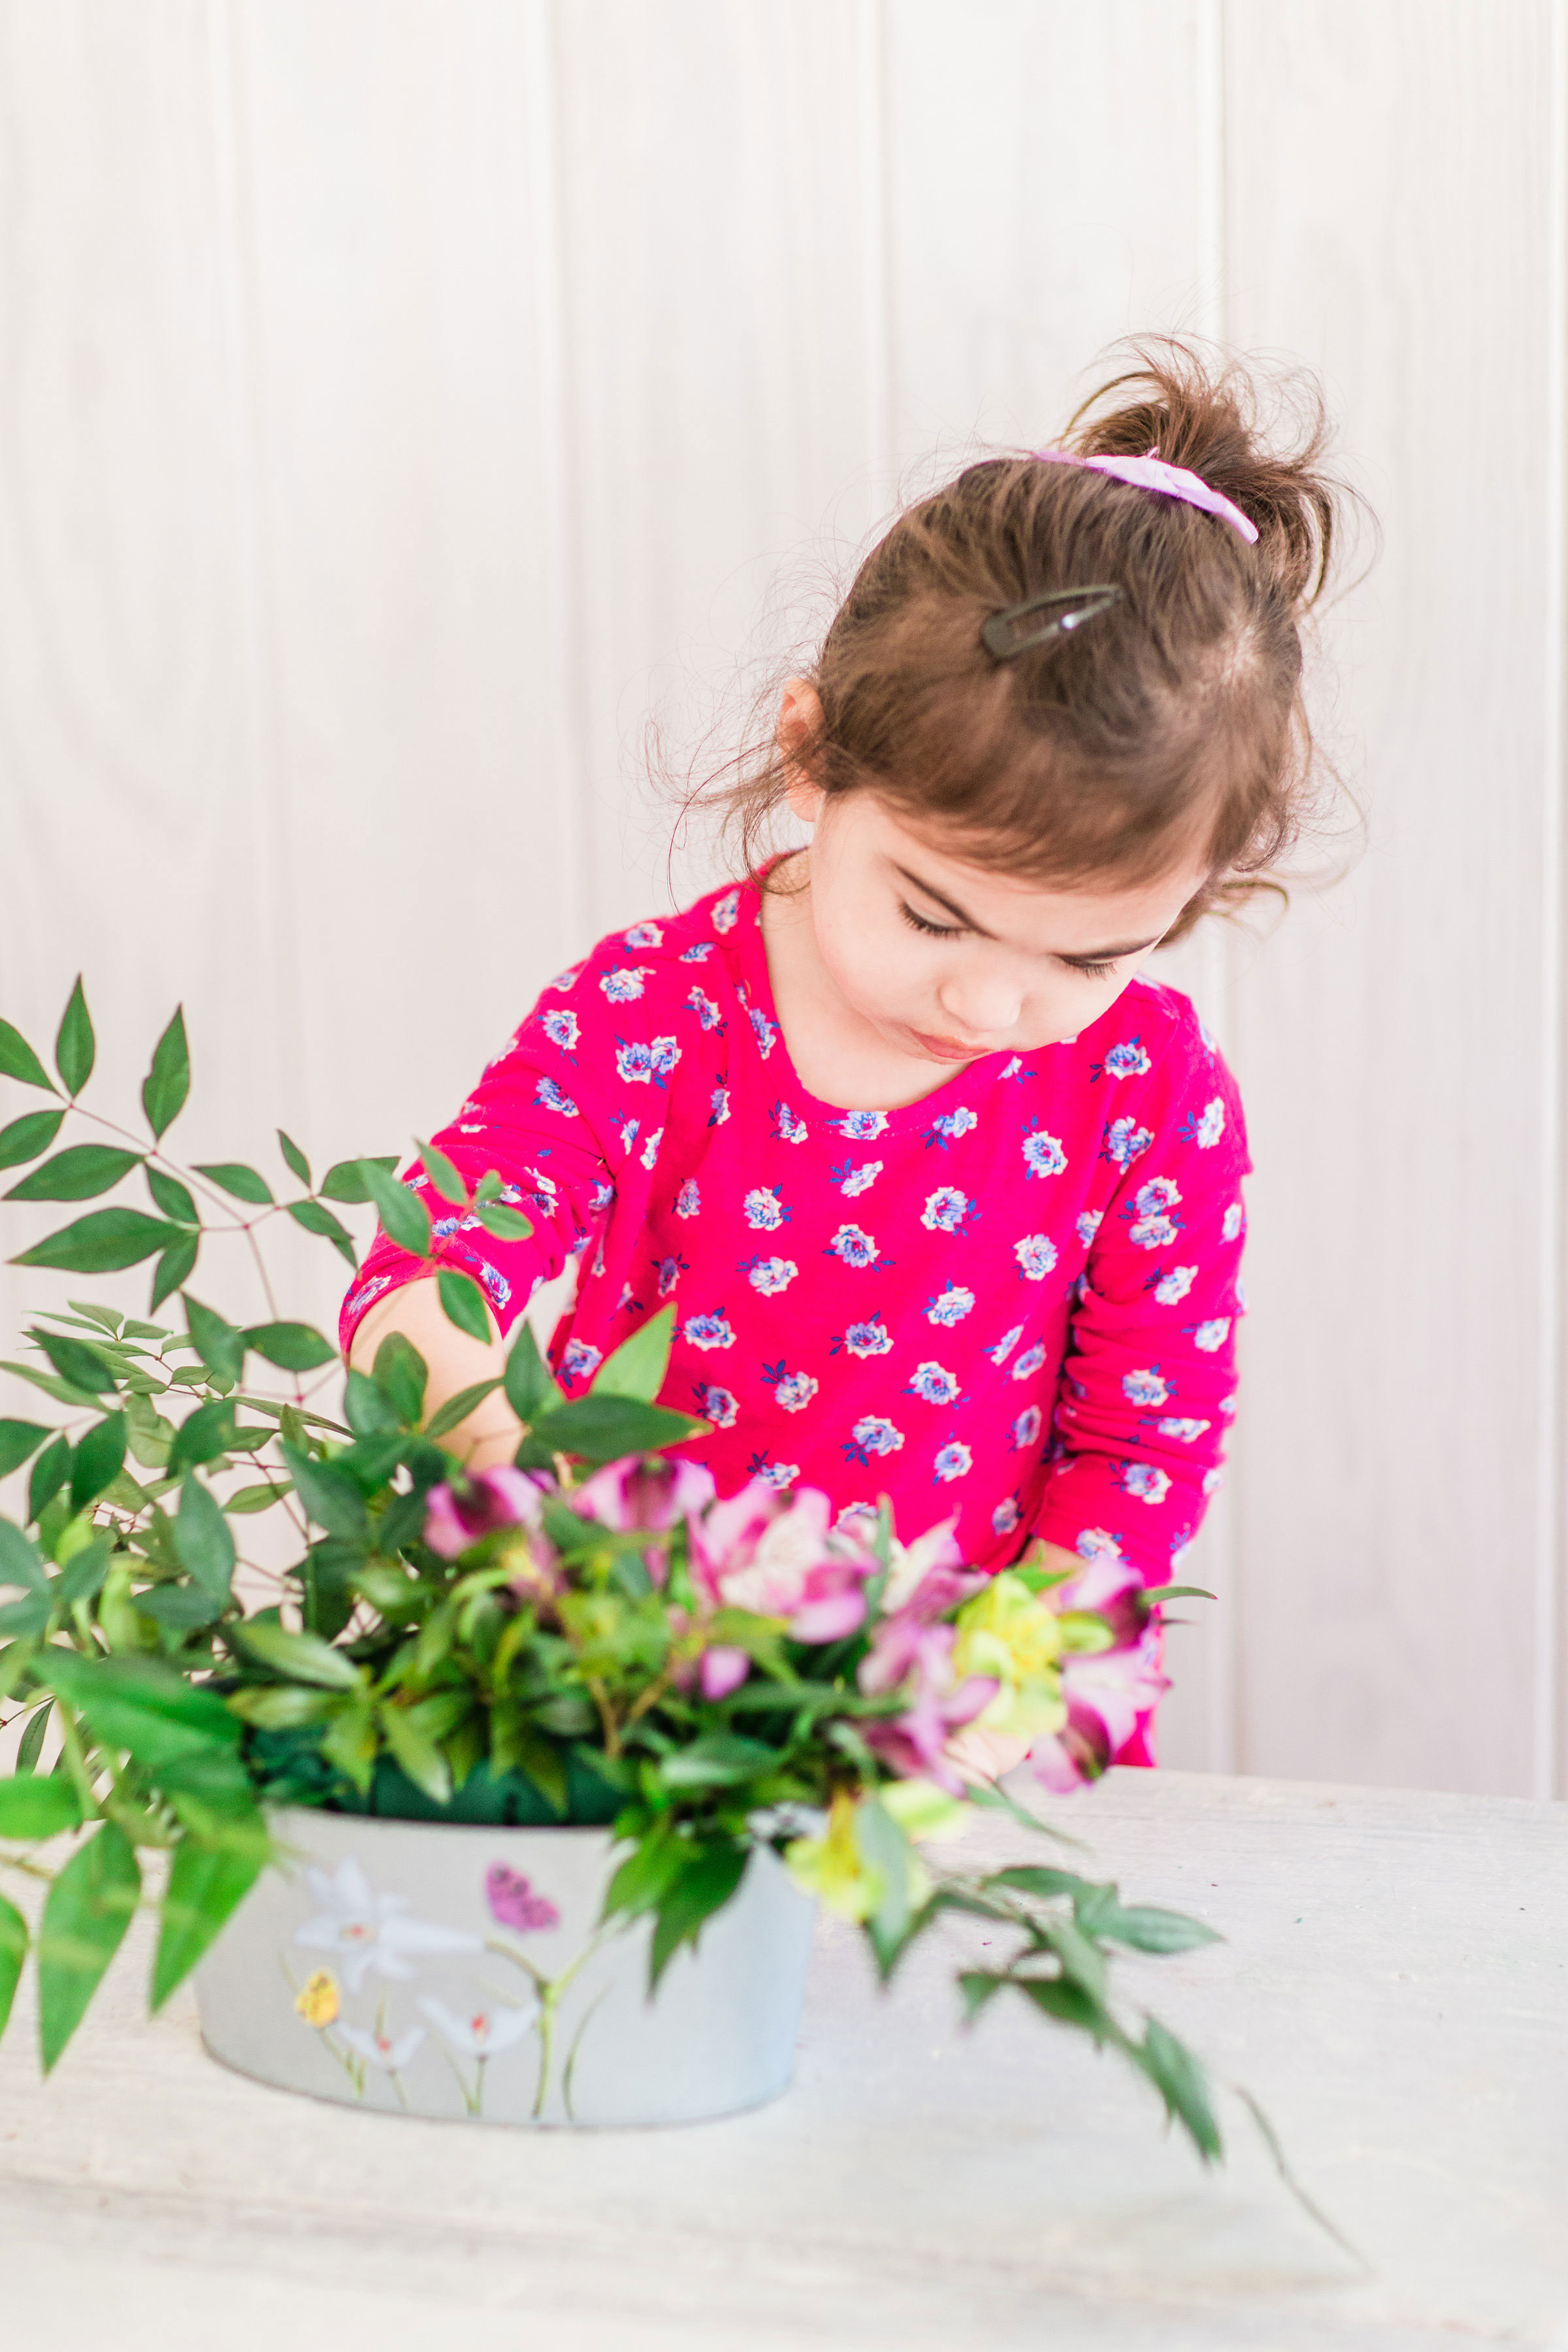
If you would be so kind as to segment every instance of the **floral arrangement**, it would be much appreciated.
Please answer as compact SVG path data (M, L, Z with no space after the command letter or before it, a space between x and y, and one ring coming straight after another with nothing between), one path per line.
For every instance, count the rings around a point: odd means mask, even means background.
M358 1263L341 1210L374 1205L394 1237L431 1263L450 1320L488 1338L484 1304L385 1157L337 1164L316 1183L303 1152L279 1131L286 1187L237 1161L176 1166L163 1143L189 1091L189 1055L179 1013L159 1040L142 1094L146 1135L122 1131L82 1106L96 1045L79 981L58 1029L52 1076L17 1030L0 1021L0 1074L51 1098L0 1129L0 1168L27 1168L5 1199L75 1204L141 1182L152 1209L121 1199L79 1214L11 1261L83 1277L153 1262L146 1319L79 1297L37 1320L11 1372L62 1410L54 1422L0 1418L0 1469L26 1489L0 1539L0 1696L20 1744L0 1790L0 1871L46 1884L36 1926L0 1895L0 2028L30 1953L37 1958L42 2064L57 2063L141 1904L157 1905L153 2007L181 1983L273 1856L266 1808L283 1802L405 1818L610 1825L625 1853L604 1900L604 1933L648 1918L651 1984L735 1893L759 1844L779 1851L799 1886L862 1928L884 1979L916 1938L954 1914L989 1923L988 1958L957 1978L970 2017L1005 1991L1131 2062L1205 2158L1221 2146L1204 2070L1174 2035L1112 1991L1116 1949L1168 1954L1211 1939L1207 1927L1055 1865L968 1871L940 1855L975 1806L1042 1826L966 1758L975 1730L1025 1739L1044 1785L1063 1791L1097 1774L1158 1686L1152 1631L1161 1602L1109 1551L1065 1580L1028 1559L994 1577L970 1571L943 1526L902 1545L889 1518L831 1526L826 1496L753 1485L721 1499L704 1468L670 1452L704 1425L658 1407L671 1315L653 1318L568 1402L523 1324L499 1375L426 1412L426 1366L406 1339L389 1337L369 1371L343 1370L326 1336L276 1311L259 1237L280 1216ZM252 1255L270 1310L258 1323L233 1322L191 1291L203 1248L226 1234ZM514 1463L471 1475L442 1442L499 1386L524 1427ZM469 1191L440 1153L422 1146L430 1183L458 1214L509 1236L529 1228L496 1175ZM533 1896L524 1881L489 1888L496 1922L525 1930ZM288 1536L282 1570L244 1557L263 1521ZM91 1139L55 1148L67 1116L86 1123ZM356 1896L322 1880L323 1918Z

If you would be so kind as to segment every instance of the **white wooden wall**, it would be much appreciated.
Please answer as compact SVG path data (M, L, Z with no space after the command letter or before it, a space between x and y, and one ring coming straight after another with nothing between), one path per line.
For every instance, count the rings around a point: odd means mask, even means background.
M187 1003L199 1072L191 1147L264 1153L278 1117L319 1156L401 1146L438 1118L548 975L608 926L666 903L667 816L637 780L647 714L688 748L744 657L790 641L913 465L1049 433L1120 333L1179 325L1321 370L1387 548L1326 629L1325 730L1370 810L1369 848L1350 882L1302 897L1276 936L1186 950L1182 970L1226 1033L1247 1097L1257 1160L1246 1404L1232 1486L1205 1549L1222 1608L1173 1643L1168 1756L1222 1768L1519 1792L1563 1788L1562 851L1568 0L0 0L0 1008L46 1035L82 965L111 1060L131 1076L177 996ZM708 878L693 844L674 868L681 894ZM5 1329L33 1294L7 1276Z

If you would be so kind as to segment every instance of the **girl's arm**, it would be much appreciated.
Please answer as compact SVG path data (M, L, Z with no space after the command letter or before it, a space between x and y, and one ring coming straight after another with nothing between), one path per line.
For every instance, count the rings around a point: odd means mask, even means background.
M483 1344L452 1325L440 1303L433 1276L413 1280L380 1298L366 1313L354 1334L349 1360L353 1368L369 1373L381 1343L393 1332L402 1333L420 1353L429 1369L425 1410L427 1418L464 1388L504 1374L506 1349L490 1314L491 1339ZM472 1471L486 1469L511 1460L522 1435L521 1425L499 1389L444 1438L443 1444Z

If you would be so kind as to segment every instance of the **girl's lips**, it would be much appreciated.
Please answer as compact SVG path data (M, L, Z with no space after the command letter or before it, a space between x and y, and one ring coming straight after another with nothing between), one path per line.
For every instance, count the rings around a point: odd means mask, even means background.
M969 1061L979 1057L987 1050L982 1046L967 1046L950 1039L932 1037L918 1032L911 1032L923 1053L933 1058L956 1061Z

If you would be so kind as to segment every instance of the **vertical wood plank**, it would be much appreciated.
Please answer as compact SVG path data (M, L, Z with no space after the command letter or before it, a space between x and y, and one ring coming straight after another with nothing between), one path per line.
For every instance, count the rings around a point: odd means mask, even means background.
M1246 1448L1237 1498L1247 1566L1244 1764L1255 1772L1306 1772L1522 1793L1531 1784L1541 1208L1543 675L1547 108L1545 8L1453 0L1436 28L1426 9L1294 0L1288 7L1229 12L1235 85L1268 100L1232 109L1229 166L1234 332L1243 343L1311 352L1321 365L1387 535L1382 563L1334 617L1327 641L1342 685L1324 710L1370 801L1369 848L1350 882L1319 898L1309 894L1237 978L1238 1043L1256 1150Z

